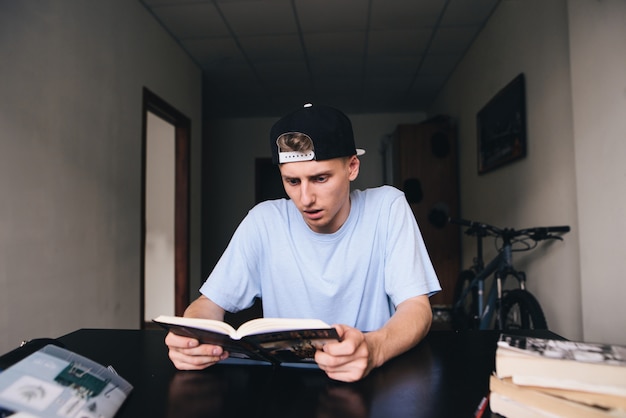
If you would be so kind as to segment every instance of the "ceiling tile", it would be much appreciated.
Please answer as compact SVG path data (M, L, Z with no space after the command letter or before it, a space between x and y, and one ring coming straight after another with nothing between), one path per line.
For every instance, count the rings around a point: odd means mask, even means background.
M183 47L196 59L205 70L210 70L220 66L235 62L239 63L243 63L245 59L236 43L233 39L226 37L220 38L211 38L184 40L182 43Z
M429 75L427 76L442 74L449 74L454 68L458 63L458 55L451 54L447 55L441 54L429 54L425 56L419 72L420 75Z
M480 30L480 27L476 26L463 26L461 27L440 27L436 32L433 38L429 53L434 53L457 54L457 56L462 56L467 50Z
M290 0L247 0L245 1L224 1L218 2L218 7L222 12L226 22L237 36L254 35L283 34L292 34L297 33L297 26L294 19L294 13ZM259 16L263 17L261 20Z
M401 29L432 28L436 23L445 7L446 0L372 0L370 25L372 29Z
M306 33L356 31L366 31L368 6L368 0L294 0L298 20L301 26L302 31Z
M423 56L413 55L393 55L395 56L379 57L376 58L372 57L368 58L365 69L365 73L367 77L376 77L387 76L388 78L395 77L411 77L416 73L420 65Z
M349 57L361 60L364 54L365 48L365 32L333 33L325 32L323 33L309 33L304 35L304 42L307 54L313 59L320 57Z
M227 36L229 33L221 17L215 8L212 3L193 3L189 4L159 5L152 8L152 11L155 16L168 30L171 34L180 40L192 38L204 37Z
M391 77L385 76L368 76L363 86L368 90L388 90L396 93L402 93L406 92L410 89L413 78L413 74L408 75Z
M428 45L428 42L431 36L432 29L419 29L380 30L374 30L370 31L368 36L367 51L369 55L419 55L424 53Z
M363 66L362 62L347 57L343 58L337 58L327 59L316 59L310 61L310 65L312 76L316 79L335 77L340 78L356 78L362 75L363 71Z
M298 59L304 59L304 56L300 39L297 35L272 35L244 36L239 38L239 43L244 53L250 60L263 62L274 61L278 61Z
M444 17L441 22L442 26L475 25L482 26L486 17L490 16L500 0L450 0L449 4L446 10Z
M284 84L291 83L299 87L304 85L309 86L311 83L311 78L306 63L302 60L294 60L288 61L286 60L281 62L277 61L255 63L254 66L261 80L265 82L280 82Z

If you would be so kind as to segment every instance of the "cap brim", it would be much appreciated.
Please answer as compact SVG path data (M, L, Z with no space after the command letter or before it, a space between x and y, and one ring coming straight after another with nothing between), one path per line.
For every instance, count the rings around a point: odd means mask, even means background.
M365 154L367 152L363 149L361 149L357 148L356 150L356 154L357 156L361 156Z

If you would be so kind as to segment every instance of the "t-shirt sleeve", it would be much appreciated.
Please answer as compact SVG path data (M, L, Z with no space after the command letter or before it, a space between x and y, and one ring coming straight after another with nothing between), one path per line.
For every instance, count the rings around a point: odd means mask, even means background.
M200 292L228 312L237 312L252 305L256 297L260 296L259 271L259 261L262 256L262 246L257 238L259 236L256 224L255 214L252 210L240 224L233 235L227 247L207 279L201 287Z

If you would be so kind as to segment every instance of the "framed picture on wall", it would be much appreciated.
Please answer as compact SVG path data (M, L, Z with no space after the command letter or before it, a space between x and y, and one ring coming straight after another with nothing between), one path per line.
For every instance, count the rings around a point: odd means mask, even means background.
M478 160L478 173L483 174L526 156L526 131L525 86L524 74L520 74L495 95L477 114Z

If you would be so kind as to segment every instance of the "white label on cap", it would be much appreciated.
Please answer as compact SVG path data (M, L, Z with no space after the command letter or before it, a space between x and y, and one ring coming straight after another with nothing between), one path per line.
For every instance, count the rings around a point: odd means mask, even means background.
M294 151L290 152L279 152L279 163L285 163L303 161L309 161L314 159L315 155L314 151L310 151L305 153L303 152Z

